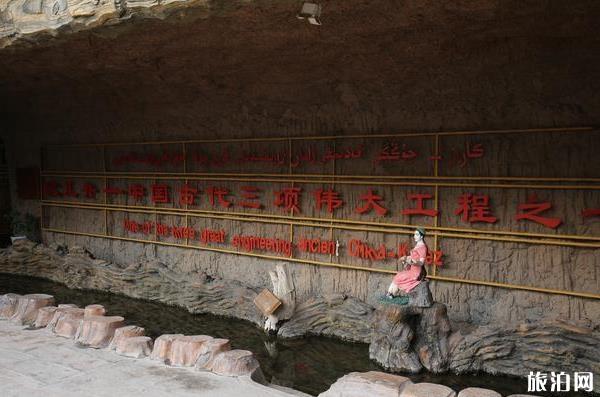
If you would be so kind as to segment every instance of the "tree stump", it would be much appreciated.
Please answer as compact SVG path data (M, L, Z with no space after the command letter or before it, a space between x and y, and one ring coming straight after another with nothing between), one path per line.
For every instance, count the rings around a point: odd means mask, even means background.
M141 358L146 357L151 354L152 350L153 343L151 338L146 336L134 336L130 337L120 338L116 346L116 353L125 356L135 358Z
M238 376L251 375L256 370L261 367L251 351L243 350L230 350L217 355L212 366L212 372L220 375L229 376Z
M195 335L193 336L183 336L177 337L173 340L168 364L175 366L194 366L199 356L203 346L205 343L213 339L211 336L203 335Z
M120 316L107 316L91 315L86 317L84 315L80 328L77 333L76 339L80 344L94 348L103 348L108 346L114 335L116 329L124 326L124 318Z
M54 305L54 297L46 294L26 294L28 295L20 296L17 300L17 305L15 311L9 321L20 325L31 324L36 320L38 310L43 307Z
M165 362L166 360L170 359L170 355L172 343L175 338L185 336L182 334L165 334L158 337L155 341L151 355L151 359L158 360Z
M207 370L211 371L215 358L220 354L231 350L230 341L227 339L213 338L202 345L198 358L195 365L196 368L202 370Z
M53 317L55 312L58 308L55 306L47 306L39 309L35 320L33 324L35 328L41 328L46 327Z
M109 344L108 349L115 350L120 342L121 341L127 338L143 336L145 332L144 328L138 326L130 325L132 326L127 326L116 329L113 338Z
M11 293L0 296L0 317L8 319L14 314L18 303L18 299L22 295Z

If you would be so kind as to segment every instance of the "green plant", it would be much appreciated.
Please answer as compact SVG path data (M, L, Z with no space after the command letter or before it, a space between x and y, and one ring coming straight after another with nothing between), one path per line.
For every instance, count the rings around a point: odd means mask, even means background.
M10 222L13 236L18 236L22 235L26 236L29 240L40 242L40 235L39 218L29 213L23 214L16 210L11 210L11 212L6 216Z

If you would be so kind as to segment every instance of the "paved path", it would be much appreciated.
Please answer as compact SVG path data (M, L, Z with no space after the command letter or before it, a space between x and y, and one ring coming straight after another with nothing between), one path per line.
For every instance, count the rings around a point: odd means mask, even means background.
M219 376L211 373L197 371L191 368L180 368L170 367L149 359L134 359L121 356L110 350L77 347L72 340L59 337L42 330L26 330L0 319L0 396L54 397L139 396L147 397L188 396L235 397L288 397L302 395L298 392L293 394L257 384L246 378L236 378Z

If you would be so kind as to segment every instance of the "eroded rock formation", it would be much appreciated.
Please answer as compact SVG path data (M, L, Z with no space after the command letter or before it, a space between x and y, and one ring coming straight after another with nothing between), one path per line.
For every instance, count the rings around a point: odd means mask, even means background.
M385 305L377 309L357 299L340 294L333 294L323 297L316 296L296 304L294 314L278 331L279 337L300 337L308 333L333 336L371 344L371 357L392 370L418 371L423 367L434 372L451 370L459 373L481 371L497 374L521 375L529 371L549 371L559 367L566 372L600 371L600 327L562 322L527 324L508 324L502 327L480 327L469 333L451 332L445 306L439 303L426 307ZM195 313L207 312L246 319L261 327L262 317L252 304L258 290L237 281L220 279L192 271L187 273L174 272L167 265L157 262L137 263L126 267L93 258L83 248L47 247L22 240L9 248L0 251L0 272L40 276L64 283L71 288L100 289L181 306ZM59 304L57 309L48 309L47 317L54 313L46 328L58 334L73 339L84 318L85 309ZM230 350L228 340L214 340L198 350L197 367L205 370L225 364L217 362L222 353ZM161 360L169 360L173 341L178 335L163 335L155 341L152 357ZM15 312L19 295L9 294L0 297L0 316L11 317ZM600 389L600 379L595 379L595 387ZM240 358L242 364L250 358Z

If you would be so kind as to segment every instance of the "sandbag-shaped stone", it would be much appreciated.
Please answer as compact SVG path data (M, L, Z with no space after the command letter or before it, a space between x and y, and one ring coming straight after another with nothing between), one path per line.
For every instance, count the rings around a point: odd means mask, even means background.
M51 328L56 335L67 338L74 339L84 316L84 309L76 308L60 308L56 310L55 315L47 327L52 327L55 318L57 319L55 325Z
M198 358L195 365L196 368L202 370L212 370L213 363L216 357L220 354L231 350L230 341L227 339L213 338L202 345L199 354Z
M48 323L46 327L48 331L54 332L56 325L65 312L69 310L78 309L76 305L70 304L59 304L57 309L54 312L54 314L52 318Z
M11 293L9 293L4 295L0 296L0 318L10 318L14 314L17 307L18 299L22 295Z
M88 316L84 316L76 337L77 342L85 346L88 346L94 348L103 348L108 346L113 337L116 330L117 329L124 326L124 318L120 316L107 316L92 315Z
M456 392L446 386L430 383L419 383L417 384L411 384L406 386L401 394L401 397L456 397Z
M121 340L133 337L144 336L145 330L141 327L132 325L130 326L120 327L115 330L115 333L108 347L109 349L114 350L116 349Z
M257 360L254 356L252 352L245 350L230 350L216 356L212 366L212 372L220 375L229 376L236 376L251 375L255 370L259 369L260 366Z
M146 357L151 354L153 345L151 337L143 336L137 336L133 337L129 337L121 338L118 342L116 348L116 352L121 355L134 358L141 358Z
M153 348L151 355L151 359L163 361L170 359L170 355L172 343L176 337L185 336L181 334L165 334L160 336L155 340Z
M55 306L47 306L39 309L35 320L33 325L37 328L41 328L46 327L53 317L55 312L58 308Z
M54 297L46 294L28 294L17 298L17 305L14 314L11 316L10 321L19 325L32 324L36 319L38 310L43 307L54 305Z
M183 336L177 337L173 340L169 357L168 362L169 365L178 366L194 366L199 356L204 344L213 338L211 336L203 335L195 335L191 336Z
M487 389L474 387L470 387L465 389L464 389L459 392L458 397L502 397L501 394L495 391Z
M95 316L103 316L106 312L105 308L101 305L96 304L92 304L85 307L84 312L84 317Z
M398 397L404 388L412 383L408 378L396 375L376 371L364 372L366 373L352 372L340 378L326 391L320 394L319 397L362 397L367 396L390 397Z

